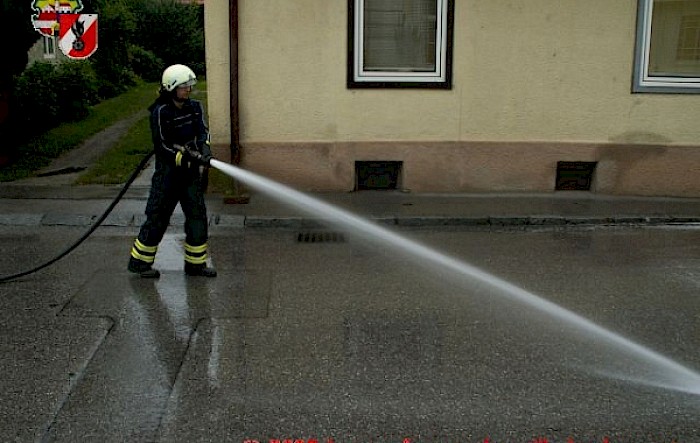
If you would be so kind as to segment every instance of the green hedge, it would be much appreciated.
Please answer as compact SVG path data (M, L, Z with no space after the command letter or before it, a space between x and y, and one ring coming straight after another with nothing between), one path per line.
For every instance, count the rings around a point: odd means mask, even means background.
M38 62L33 64L18 77L13 96L14 105L13 109L17 112L12 115L16 130L21 129L31 134L36 134L50 129L62 122L81 120L89 114L89 107L99 102L99 82L90 63L83 61L72 61L56 65L45 62Z

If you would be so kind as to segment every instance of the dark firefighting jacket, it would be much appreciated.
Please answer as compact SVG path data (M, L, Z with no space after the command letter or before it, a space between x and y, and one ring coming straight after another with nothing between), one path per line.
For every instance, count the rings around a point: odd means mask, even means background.
M197 100L187 99L181 108L176 107L171 100L158 100L149 108L151 115L150 123L156 157L156 162L174 166L180 152L176 146L186 146L203 154L211 155L209 143L209 133L201 103Z

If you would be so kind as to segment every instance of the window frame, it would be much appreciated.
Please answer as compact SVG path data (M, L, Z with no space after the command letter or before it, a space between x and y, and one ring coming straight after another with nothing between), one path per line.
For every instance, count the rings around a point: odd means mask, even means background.
M633 85L632 91L635 93L649 93L700 94L700 76L694 77L671 77L649 76L649 63L651 39L651 27L653 14L654 0L638 0L637 29L634 66Z
M436 70L430 73L416 72L386 71L382 72L366 71L362 70L362 31L361 20L365 0L348 0L348 49L347 72L347 85L348 89L365 88L417 88L440 89L452 89L452 73L454 10L454 0L438 0L438 10L442 13L437 25L437 37L440 44L436 44Z
M56 38L53 36L42 35L43 53L43 59L56 59Z

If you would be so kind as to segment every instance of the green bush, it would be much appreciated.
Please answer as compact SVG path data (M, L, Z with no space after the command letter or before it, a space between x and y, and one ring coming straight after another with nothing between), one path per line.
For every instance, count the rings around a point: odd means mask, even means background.
M13 114L14 121L24 129L35 133L50 129L62 122L79 120L85 118L89 113L90 106L99 102L99 81L90 63L83 61L70 61L57 65L45 62L36 62L17 78L13 97L16 114Z
M137 33L135 16L123 0L97 0L92 2L92 6L99 17L100 25L99 34L100 40L99 47L95 53L90 59L101 83L100 88L100 96L104 99L114 97L122 93L135 84L135 75L129 64L128 46L136 37Z
M56 70L54 65L46 62L37 62L23 72L17 79L14 92L12 96L15 113L11 115L14 123L20 124L22 129L35 131L39 128L49 129L60 122L59 86L56 81Z
M163 60L158 57L151 51L145 49L137 45L131 45L129 49L130 60L130 64L135 74L145 81L148 82L159 82L162 71L164 68Z
M96 69L96 73L99 79L99 96L103 99L107 99L115 97L125 92L139 82L139 78L129 67L116 65L111 69L108 75L104 75L104 67L93 65Z
M60 64L56 69L56 84L58 85L59 115L61 121L73 121L85 118L89 113L89 107L99 102L99 82L91 64L86 61L73 61Z

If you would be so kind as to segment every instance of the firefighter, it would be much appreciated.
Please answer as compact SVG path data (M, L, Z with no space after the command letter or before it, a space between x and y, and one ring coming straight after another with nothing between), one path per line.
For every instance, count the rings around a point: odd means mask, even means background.
M216 277L216 270L206 266L208 233L208 220L204 197L206 170L212 157L209 142L209 134L201 103L190 98L192 87L196 82L196 75L189 67L177 64L164 69L159 96L149 108L151 129L156 161L150 192L145 211L147 217L131 250L128 270L145 278L157 278L161 275L153 266L158 246L168 226L172 214L179 201L185 217L184 272L191 276Z

